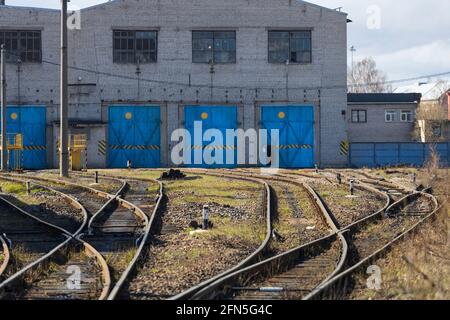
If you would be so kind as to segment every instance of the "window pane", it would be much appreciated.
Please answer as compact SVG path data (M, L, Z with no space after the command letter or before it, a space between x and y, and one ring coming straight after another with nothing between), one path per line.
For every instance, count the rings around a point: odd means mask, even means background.
M269 38L273 39L277 38L284 39L289 39L289 32L281 31L270 31L269 34Z
M235 32L214 32L214 38L217 39L235 39Z
M366 116L366 111L360 111L359 114L359 120L360 122L364 122L365 123L367 121Z
M202 50L206 51L208 50L212 51L214 43L213 44L213 39L198 39L193 41L193 50Z
M120 63L147 63L156 62L157 38L157 32L153 31L114 31L113 34L114 39L113 52L114 61Z
M193 39L211 39L212 41L213 37L214 39L213 32L208 32L194 31L193 34Z
M284 63L289 60L290 56L289 50L289 32L269 31L269 63Z
M290 43L291 58L290 61L294 63L312 63L311 42L311 31L300 31L298 32L291 32L290 35L291 36Z
M0 31L0 42L5 45L5 49L7 50L7 62L17 62L19 58L24 62L41 62L41 31L31 31Z
M202 51L194 50L193 53L193 62L198 63L209 63L213 58L213 52L211 51Z
M309 39L311 35L311 31L298 31L290 33L292 34L292 38L298 38Z
M287 60L288 62L289 56L289 52L287 51L272 51L274 52L269 52L269 62L274 63L286 63Z
M231 31L193 31L193 41L192 45L193 51L193 62L198 63L208 63L212 61L216 63L236 63L236 33Z

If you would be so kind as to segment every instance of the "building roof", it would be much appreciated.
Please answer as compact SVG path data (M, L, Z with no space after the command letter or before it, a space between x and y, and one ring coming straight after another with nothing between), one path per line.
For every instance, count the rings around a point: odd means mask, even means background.
M355 103L353 104L361 103L384 104L391 104L398 103L396 104L407 103L419 103L421 99L421 93L376 93L362 94L348 93L348 103Z
M448 88L444 88L442 83L436 82L432 83L417 83L412 85L404 86L398 88L394 90L394 93L422 93L422 101L438 100L446 90L444 90Z
M347 16L348 14L342 11L342 8L334 9L319 5L306 1L298 0L297 5L303 4L307 6L319 8L330 12ZM86 6L80 10L88 10L95 9L101 7L107 7L113 5L120 4L124 2L124 0L104 0L104 2L98 4ZM22 6L10 5L6 4L0 6L3 8L9 8L29 10L43 10L52 11L59 14L60 9L55 9L36 7L26 6ZM351 20L346 21L351 23Z

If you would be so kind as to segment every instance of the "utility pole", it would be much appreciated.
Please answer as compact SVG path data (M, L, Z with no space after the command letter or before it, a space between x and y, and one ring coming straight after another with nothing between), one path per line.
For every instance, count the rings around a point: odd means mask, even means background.
M60 91L60 162L60 177L69 177L68 141L68 136L68 63L67 48L68 44L67 12L67 4L68 0L61 0L62 5L61 16L61 68Z
M1 154L1 171L6 172L8 169L8 160L7 139L7 132L6 123L7 111L6 88L6 52L4 48L4 44L2 44L1 47L1 95Z

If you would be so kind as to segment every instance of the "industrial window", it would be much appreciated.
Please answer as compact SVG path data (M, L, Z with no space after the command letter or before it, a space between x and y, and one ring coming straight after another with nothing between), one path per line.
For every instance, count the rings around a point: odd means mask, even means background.
M269 63L312 63L312 31L269 31Z
M25 30L21 31L7 30L0 30L0 44L4 44L7 52L7 62L16 62L19 60L24 63L31 62L41 62L42 58L41 31Z
M192 61L195 63L215 63L219 64L236 63L236 31L193 31L192 36Z
M396 111L388 110L386 110L385 113L385 122L394 122L396 117Z
M352 110L352 122L355 123L366 123L367 121L367 111L365 110Z
M113 58L114 63L133 63L131 64L140 63L155 63L157 60L157 31L136 31L114 30Z
M413 120L413 115L412 111L408 110L404 110L402 111L401 112L401 121L404 122L412 122Z

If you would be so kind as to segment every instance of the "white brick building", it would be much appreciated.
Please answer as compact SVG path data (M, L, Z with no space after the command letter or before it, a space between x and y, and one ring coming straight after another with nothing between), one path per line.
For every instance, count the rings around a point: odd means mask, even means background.
M101 141L108 141L108 109L110 105L155 105L161 107L161 166L170 166L170 149L173 145L168 139L172 131L184 125L184 105L235 105L238 110L238 126L245 129L260 127L261 106L279 105L314 106L314 162L323 166L341 166L347 164L347 157L340 153L340 143L347 140L346 124L347 94L346 82L347 64L346 42L347 14L301 1L287 0L192 0L117 0L81 10L81 29L69 31L70 120L73 132L86 132L89 140L88 161L90 167L105 167L109 162L98 146ZM44 105L47 109L47 154L49 166L56 166L56 138L58 134L59 82L59 11L46 9L13 7L0 5L0 31L40 31L42 40L41 49L42 61L16 63L13 58L7 67L8 101L9 105ZM151 63L114 63L114 31L149 32L156 36L156 61ZM193 34L199 31L235 34L235 60L230 63L213 63L213 74L209 63L193 63ZM310 58L307 44L301 58L292 56L292 50L288 51L290 63L275 63L269 60L269 39L271 33L291 39L311 34ZM278 50L274 57L282 55Z

